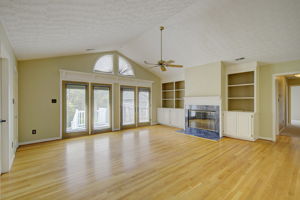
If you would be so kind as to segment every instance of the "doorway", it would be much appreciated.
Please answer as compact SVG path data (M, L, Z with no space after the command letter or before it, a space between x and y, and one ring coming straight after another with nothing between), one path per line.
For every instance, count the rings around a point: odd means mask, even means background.
M291 86L290 89L290 102L291 120L291 125L300 127L300 86Z
M274 132L273 139L276 135L280 135L294 137L300 137L300 73L289 73L287 74L283 74L274 76L274 106L275 115L273 121L274 119Z
M121 94L121 127L122 129L131 128L139 126L143 126L150 125L151 120L150 115L151 117L151 89L147 87L122 86L121 86L120 90Z
M136 91L135 93L136 87L128 86L121 86L121 91L120 89L121 95L121 125L122 129L136 127Z
M91 93L92 101L92 117L91 115L92 121L92 133L94 133L107 132L112 130L112 107L111 103L112 103L111 97L112 97L111 85L103 84L92 84L91 89L92 87L92 95Z
M88 97L88 83L72 82L64 82L63 108L63 114L64 118L63 123L64 126L63 137L66 138L83 135L87 135L89 133L88 126L89 128L88 118L89 114L88 113L89 102Z

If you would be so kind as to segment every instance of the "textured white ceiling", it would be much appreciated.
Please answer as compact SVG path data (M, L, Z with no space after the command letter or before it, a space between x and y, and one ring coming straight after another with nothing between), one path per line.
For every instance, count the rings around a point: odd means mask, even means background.
M109 50L117 50L144 66L142 61L156 62L159 58L159 25L165 25L164 55L165 59L175 59L177 64L182 64L186 67L195 66L222 60L230 62L239 57L246 57L245 62L252 61L257 61L273 63L283 61L300 59L300 0L88 0L10 0L0 0L0 18L8 34L10 40L19 59L24 59L83 53L86 48L94 48L98 51ZM151 69L164 79L175 79L183 77L183 69L171 69L167 72L161 72L157 69Z
M258 61L270 63L283 61L300 59L300 0L201 0L162 23L166 26L164 45L164 54L165 59L175 59L177 64L182 64L186 67L201 65L222 60L230 62L239 57L247 57L243 62ZM150 62L155 61L159 59L159 26L152 29L135 39L122 46L121 52L141 64L145 59ZM177 79L183 76L183 70L179 69L171 69L167 72L160 72L158 68L152 70L164 79Z
M153 26L159 26L161 22L169 18L193 3L196 0L0 0L0 18L14 49L16 54L19 59L26 59L74 54L85 52L85 49L94 48L98 51L118 49L120 45L134 38L143 33Z

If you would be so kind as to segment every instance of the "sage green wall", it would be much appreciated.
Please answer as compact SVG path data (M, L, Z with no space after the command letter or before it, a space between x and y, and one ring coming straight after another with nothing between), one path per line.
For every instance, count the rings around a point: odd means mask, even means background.
M102 52L104 53L99 53L78 55L22 61L19 61L18 65L19 71L19 120L19 141L24 142L37 140L56 137L59 137L60 131L60 108L59 103L55 104L50 103L52 98L59 99L60 95L60 86L59 88L60 75L59 70L61 69L85 72L93 72L93 67L98 58L109 52ZM136 78L141 79L154 81L152 94L153 96L152 108L153 116L153 122L156 122L156 108L160 106L160 78L138 65L129 59L134 69ZM119 110L115 109L115 123L119 125ZM37 134L32 136L31 132L33 129L37 129ZM119 108L119 101L115 101L115 108ZM115 99L119 99L118 94ZM112 52L118 54L120 53L114 52Z
M259 112L260 118L260 136L263 137L272 138L273 124L273 114L274 116L272 105L273 100L272 91L273 75L276 74L292 72L299 72L300 70L300 60L295 61L285 62L275 64L271 64L262 66L259 67L260 95L260 108Z
M212 63L194 67L188 68L185 71L185 96L189 97L210 96L223 96L222 85L224 81L222 77L222 73L224 73L222 67L222 63L220 62L215 62L217 63Z

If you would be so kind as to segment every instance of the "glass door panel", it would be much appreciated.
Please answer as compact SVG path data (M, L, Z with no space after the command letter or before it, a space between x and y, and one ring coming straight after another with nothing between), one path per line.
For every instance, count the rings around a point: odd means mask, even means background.
M109 129L111 129L111 87L107 85L95 85L97 84L93 85L93 132L101 131Z
M135 124L135 88L133 87L121 87L121 101L122 109L121 107L122 114L122 118L121 122L122 126L134 126Z
M66 83L65 86L65 134L68 135L74 135L71 133L87 133L88 131L88 112L87 95L87 91L88 85L86 84Z
M150 124L150 88L138 88L138 123L141 124Z

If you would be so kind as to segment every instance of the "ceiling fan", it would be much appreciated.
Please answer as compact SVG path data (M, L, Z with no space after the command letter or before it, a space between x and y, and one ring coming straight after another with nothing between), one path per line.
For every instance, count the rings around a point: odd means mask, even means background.
M180 65L172 64L176 61L172 60L168 60L168 61L163 60L162 55L162 33L165 28L162 26L160 27L161 35L161 57L160 59L156 64L147 62L148 61L144 61L144 63L148 65L152 65L151 69L152 68L156 67L160 67L161 71L167 71L167 67L183 68L182 67L184 66Z

